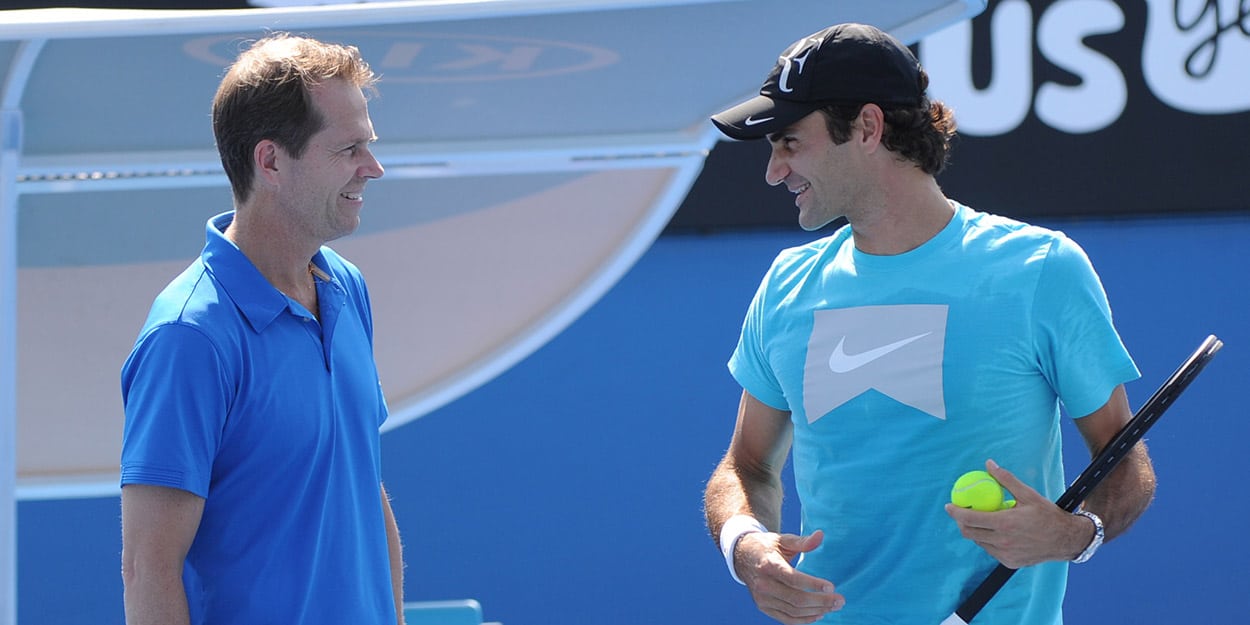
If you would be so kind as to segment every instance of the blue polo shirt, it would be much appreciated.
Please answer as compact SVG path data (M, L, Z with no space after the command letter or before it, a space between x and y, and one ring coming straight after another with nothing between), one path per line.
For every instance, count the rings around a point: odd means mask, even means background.
M321 319L273 287L223 233L233 218L233 212L216 216L207 223L207 242L200 257L160 293L121 372L125 417L120 483L157 485L185 490L206 499L201 524L187 556L184 577L194 625L392 623L396 621L380 492L380 427L388 415L373 357L371 309L365 283L355 267L326 247L313 258Z

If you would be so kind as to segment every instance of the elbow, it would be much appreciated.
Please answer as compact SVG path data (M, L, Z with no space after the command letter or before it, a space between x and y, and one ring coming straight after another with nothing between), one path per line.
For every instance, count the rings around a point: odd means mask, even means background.
M132 587L137 581L138 576L137 569L137 563L133 555L133 550L123 547L121 558L121 575L124 587Z
M139 588L159 588L167 590L182 587L183 558L147 558L138 556L134 550L123 546L121 561L121 574L124 591Z

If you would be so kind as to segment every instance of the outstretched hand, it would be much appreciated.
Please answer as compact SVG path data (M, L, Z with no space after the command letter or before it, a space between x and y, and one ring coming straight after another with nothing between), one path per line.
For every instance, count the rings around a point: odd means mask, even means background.
M964 537L975 542L1005 566L1015 569L1051 560L1068 560L1079 554L1092 537L1093 527L1085 518L1070 514L1004 469L991 460L986 463L986 470L1016 498L1016 506L1002 511L984 512L962 508L948 503L945 508L948 515L954 519Z
M846 598L836 593L832 582L799 572L790 563L799 554L815 550L823 540L823 532L818 530L806 536L771 533L753 533L742 536L737 545L734 556L735 569L750 591L759 609L767 615L787 625L812 623L830 612L842 609Z

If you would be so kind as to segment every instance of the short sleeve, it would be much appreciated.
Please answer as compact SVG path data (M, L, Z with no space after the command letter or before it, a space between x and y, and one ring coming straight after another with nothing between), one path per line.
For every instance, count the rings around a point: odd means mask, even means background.
M1104 405L1116 386L1138 378L1140 374L1114 326L1111 310L1101 282L1086 254L1077 243L1059 234L1047 254L1034 302L1035 340L1043 372L1057 393L1069 415L1076 418L1086 416Z
M761 283L745 315L739 342L728 363L729 372L743 388L761 402L775 409L790 411L789 404L778 380L769 362L764 344L763 329L768 308L767 303L769 280L767 276Z
M170 323L153 327L140 338L122 370L122 391L125 416L121 463L121 485L136 483L179 488L207 498L213 461L220 443L232 395L228 374L217 349L202 332L186 324Z

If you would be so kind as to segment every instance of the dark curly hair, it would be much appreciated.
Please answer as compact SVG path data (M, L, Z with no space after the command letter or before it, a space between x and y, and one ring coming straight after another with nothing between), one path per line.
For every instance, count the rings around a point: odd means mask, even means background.
M881 105L886 126L883 135L883 143L887 149L912 162L925 172L935 176L942 171L947 162L952 138L956 131L956 124L952 110L940 101L930 100L926 95L917 106ZM836 145L850 140L852 123L866 102L850 104L830 104L819 109L824 113L829 134ZM920 76L921 93L925 93L928 85L928 75L922 70Z

